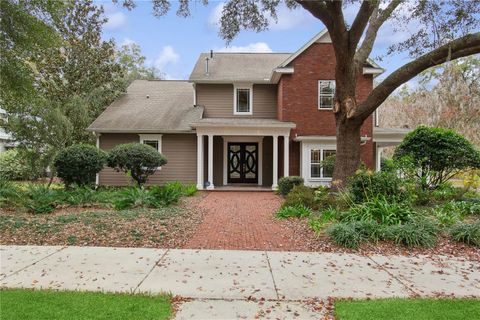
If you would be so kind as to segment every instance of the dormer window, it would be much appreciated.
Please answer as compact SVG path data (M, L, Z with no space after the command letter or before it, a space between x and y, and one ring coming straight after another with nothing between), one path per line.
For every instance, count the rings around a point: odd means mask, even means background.
M252 115L252 101L253 93L252 86L234 86L234 115Z
M335 80L319 80L318 83L318 109L332 109L333 107L333 103L335 92Z

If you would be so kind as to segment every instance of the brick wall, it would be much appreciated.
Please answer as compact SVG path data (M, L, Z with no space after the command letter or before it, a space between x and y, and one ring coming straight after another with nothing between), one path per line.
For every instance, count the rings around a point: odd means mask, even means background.
M328 136L335 135L336 131L334 113L330 110L318 110L318 80L333 80L335 76L335 57L333 48L331 44L315 43L298 56L292 63L295 72L291 75L283 75L279 83L278 92L278 109L277 113L279 120L296 122L297 127L291 133L291 140L297 135L321 135ZM357 100L362 101L373 88L373 77L369 75L359 75L357 82ZM290 141L290 175L299 175L300 161L299 142ZM373 168L374 164L374 155L373 144L370 140L362 148L362 160L368 167ZM371 115L365 122L361 130L362 134L372 137L373 123Z

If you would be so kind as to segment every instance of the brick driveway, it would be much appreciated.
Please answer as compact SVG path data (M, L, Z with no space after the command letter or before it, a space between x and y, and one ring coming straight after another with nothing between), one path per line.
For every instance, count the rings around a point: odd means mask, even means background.
M273 250L304 251L303 244L295 239L294 230L283 222L275 219L274 214L281 204L281 198L272 192L210 192L199 204L200 208L205 210L205 216L197 231L184 247L194 249L222 249L255 250Z

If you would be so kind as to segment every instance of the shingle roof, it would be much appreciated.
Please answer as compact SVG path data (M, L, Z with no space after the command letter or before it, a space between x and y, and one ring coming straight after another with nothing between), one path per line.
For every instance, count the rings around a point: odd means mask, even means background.
M201 53L188 80L198 82L207 81L216 82L220 82L224 81L229 82L269 82L273 70L290 56L290 53L219 53L213 52L213 59L209 59L209 72L206 76L205 69L205 59L211 55L208 53Z
M275 119L251 118L204 118L192 123L191 126L195 128L200 127L216 127L220 126L239 127L282 127L295 128L296 124L292 122L286 122Z
M91 124L87 130L98 132L184 132L193 131L189 124L202 119L203 107L193 107L193 99L194 93L192 84L186 81L148 80L136 80L128 87L127 92L117 99Z

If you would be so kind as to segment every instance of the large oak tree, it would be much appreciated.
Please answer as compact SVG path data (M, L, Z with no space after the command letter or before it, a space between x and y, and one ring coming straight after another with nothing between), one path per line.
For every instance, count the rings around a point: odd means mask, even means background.
M363 123L382 103L394 90L426 69L448 61L475 54L480 52L480 37L479 26L480 0L413 0L409 1L397 0L307 0L227 0L222 11L220 35L229 42L243 29L258 31L267 29L272 18L276 19L279 6L284 5L291 9L302 7L323 23L328 30L331 37L336 57L336 91L334 112L336 120L337 153L333 177L341 186L354 173L360 163L360 128ZM388 54L404 51L410 52L411 61L394 71L375 87L365 100L358 102L355 96L357 78L373 49L379 31L386 22L393 23L399 29L414 25L414 29L404 41L400 41L390 47ZM171 8L170 0L153 0L153 13L157 16L165 15ZM178 16L189 16L189 3L196 1L180 0L177 12ZM357 12L350 24L345 20L345 9L353 9ZM133 0L123 0L123 5L130 8L135 5ZM202 0L206 5L209 0Z

